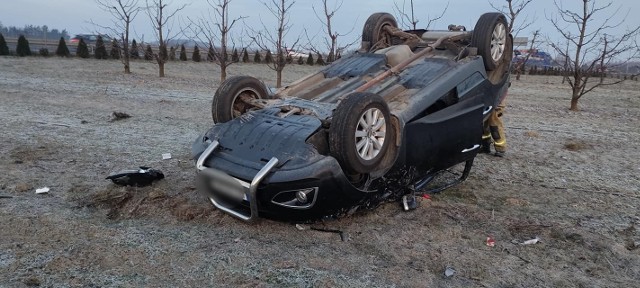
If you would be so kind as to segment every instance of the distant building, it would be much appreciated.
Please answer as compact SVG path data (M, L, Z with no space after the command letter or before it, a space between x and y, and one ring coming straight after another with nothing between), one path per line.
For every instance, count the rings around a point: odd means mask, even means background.
M516 47L524 46L527 47L528 45L528 37L515 37L514 40L513 46Z

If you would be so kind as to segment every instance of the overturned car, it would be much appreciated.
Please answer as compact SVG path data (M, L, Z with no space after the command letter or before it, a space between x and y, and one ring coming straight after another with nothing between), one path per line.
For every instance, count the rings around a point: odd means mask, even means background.
M252 221L262 217L284 221L299 222L344 215L364 207L373 207L385 201L392 201L425 188L439 173L459 164L465 168L455 180L429 189L439 192L466 179L480 147L484 121L507 93L512 50L512 39L507 29L505 16L500 13L487 13L480 17L473 31L468 31L462 26L450 26L448 30L399 30L393 16L387 13L376 13L369 17L363 29L362 48L357 52L336 62L273 93L260 80L244 76L232 77L223 82L213 98L212 115L215 125L194 142L192 149L198 172L198 186L218 209L246 221Z

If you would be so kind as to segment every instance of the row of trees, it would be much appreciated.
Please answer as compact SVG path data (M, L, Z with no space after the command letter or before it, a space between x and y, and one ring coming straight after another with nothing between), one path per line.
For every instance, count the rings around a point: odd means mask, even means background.
M34 37L48 39L57 39L61 37L67 39L69 38L69 34L66 29L61 30L57 29L53 29L49 30L49 27L45 25L41 26L27 25L23 28L12 26L4 26L0 22L0 33L7 37L18 38L21 34L28 38Z
M187 5L177 5L166 0L108 0L93 0L105 11L112 15L112 23L108 25L96 25L110 32L114 35L120 35L121 42L127 45L131 29L131 24L141 11L147 14L154 31L155 40L158 44L158 51L152 51L153 57L157 63L159 76L164 77L164 68L168 58L168 43L178 35L190 34L201 42L209 43L218 49L210 49L214 63L220 67L220 80L225 81L227 68L238 61L234 61L233 55L229 55L229 51L238 50L231 36L246 17L242 16L235 18L231 17L230 12L233 0L207 0L209 7L208 17L198 18L191 18L187 17L188 21L182 25L175 25L175 18ZM286 41L292 26L289 15L296 2L292 0L267 0L262 4L273 19L277 23L275 27L268 27L263 24L260 28L244 27L252 44L257 46L264 51L273 51L273 61L265 61L276 73L276 84L279 88L282 84L282 72L287 65L296 62L288 56L290 51L300 47L300 37L296 37L293 41ZM334 60L350 45L340 46L338 40L343 34L336 32L332 25L332 19L342 4L341 0L335 1L335 6L328 5L329 0L322 0L322 9L317 9L313 6L316 15L325 27L329 39L326 43L330 51L326 59L330 62ZM126 56L122 58L126 73L130 73L130 57ZM302 61L311 63L324 63L323 57L314 62L312 54L307 60L300 58L298 62ZM248 46L241 46L240 50L245 52ZM179 29L171 29L177 26L183 26ZM309 49L320 55L317 50ZM128 46L123 48L128 51Z
M96 42L95 49L93 57L97 59L121 59L126 54L131 59L155 60L154 52L151 45L138 45L135 39L132 42L130 49L125 53L120 46L119 42L114 39L111 43L108 50L103 38L99 36ZM266 53L256 50L253 56L253 61L249 56L248 49L243 49L241 53L235 48L231 54L227 53L221 53L215 49L211 45L206 53L206 61L215 62L218 56L224 54L230 58L228 63L236 63L240 62L245 63L262 63L271 64L275 61L272 52L267 49ZM171 47L169 52L163 61L172 60L188 61L186 47L182 44L178 55L178 47ZM318 53L315 59L311 52L307 57L298 57L296 64L304 65L326 65L323 55ZM32 55L28 40L22 35L20 35L16 51L16 55L23 57ZM76 56L82 58L90 58L91 56L88 45L81 39L78 44L76 51ZM56 50L55 55L62 57L70 57L71 53L66 44L65 39L61 37ZM195 62L199 62L203 61L199 47L195 45L192 51L190 59ZM9 55L10 51L2 34L0 34L0 55ZM49 51L45 48L41 48L39 54L43 56L49 56ZM288 64L294 63L294 58L288 54L285 60ZM262 52L265 56L263 61Z

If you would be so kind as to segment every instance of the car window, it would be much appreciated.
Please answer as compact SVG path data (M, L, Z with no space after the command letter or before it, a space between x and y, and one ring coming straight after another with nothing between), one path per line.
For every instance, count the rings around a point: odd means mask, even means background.
M98 38L94 35L91 35L89 38L90 41L94 41Z
M470 76L458 85L457 88L458 93L459 97L464 97L466 93L478 85L484 80L485 80L482 74L478 72L476 72Z

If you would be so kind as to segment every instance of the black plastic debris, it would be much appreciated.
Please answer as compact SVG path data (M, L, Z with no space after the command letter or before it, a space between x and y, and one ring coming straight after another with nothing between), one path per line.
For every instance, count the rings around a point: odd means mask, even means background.
M106 177L106 179L111 180L117 185L126 186L131 186L142 187L151 185L155 181L160 180L164 178L164 174L159 170L152 169L148 167L140 167L139 169L131 170L124 170Z
M111 115L111 117L109 121L112 122L121 120L129 118L131 118L131 115L128 114L123 112L114 111Z

